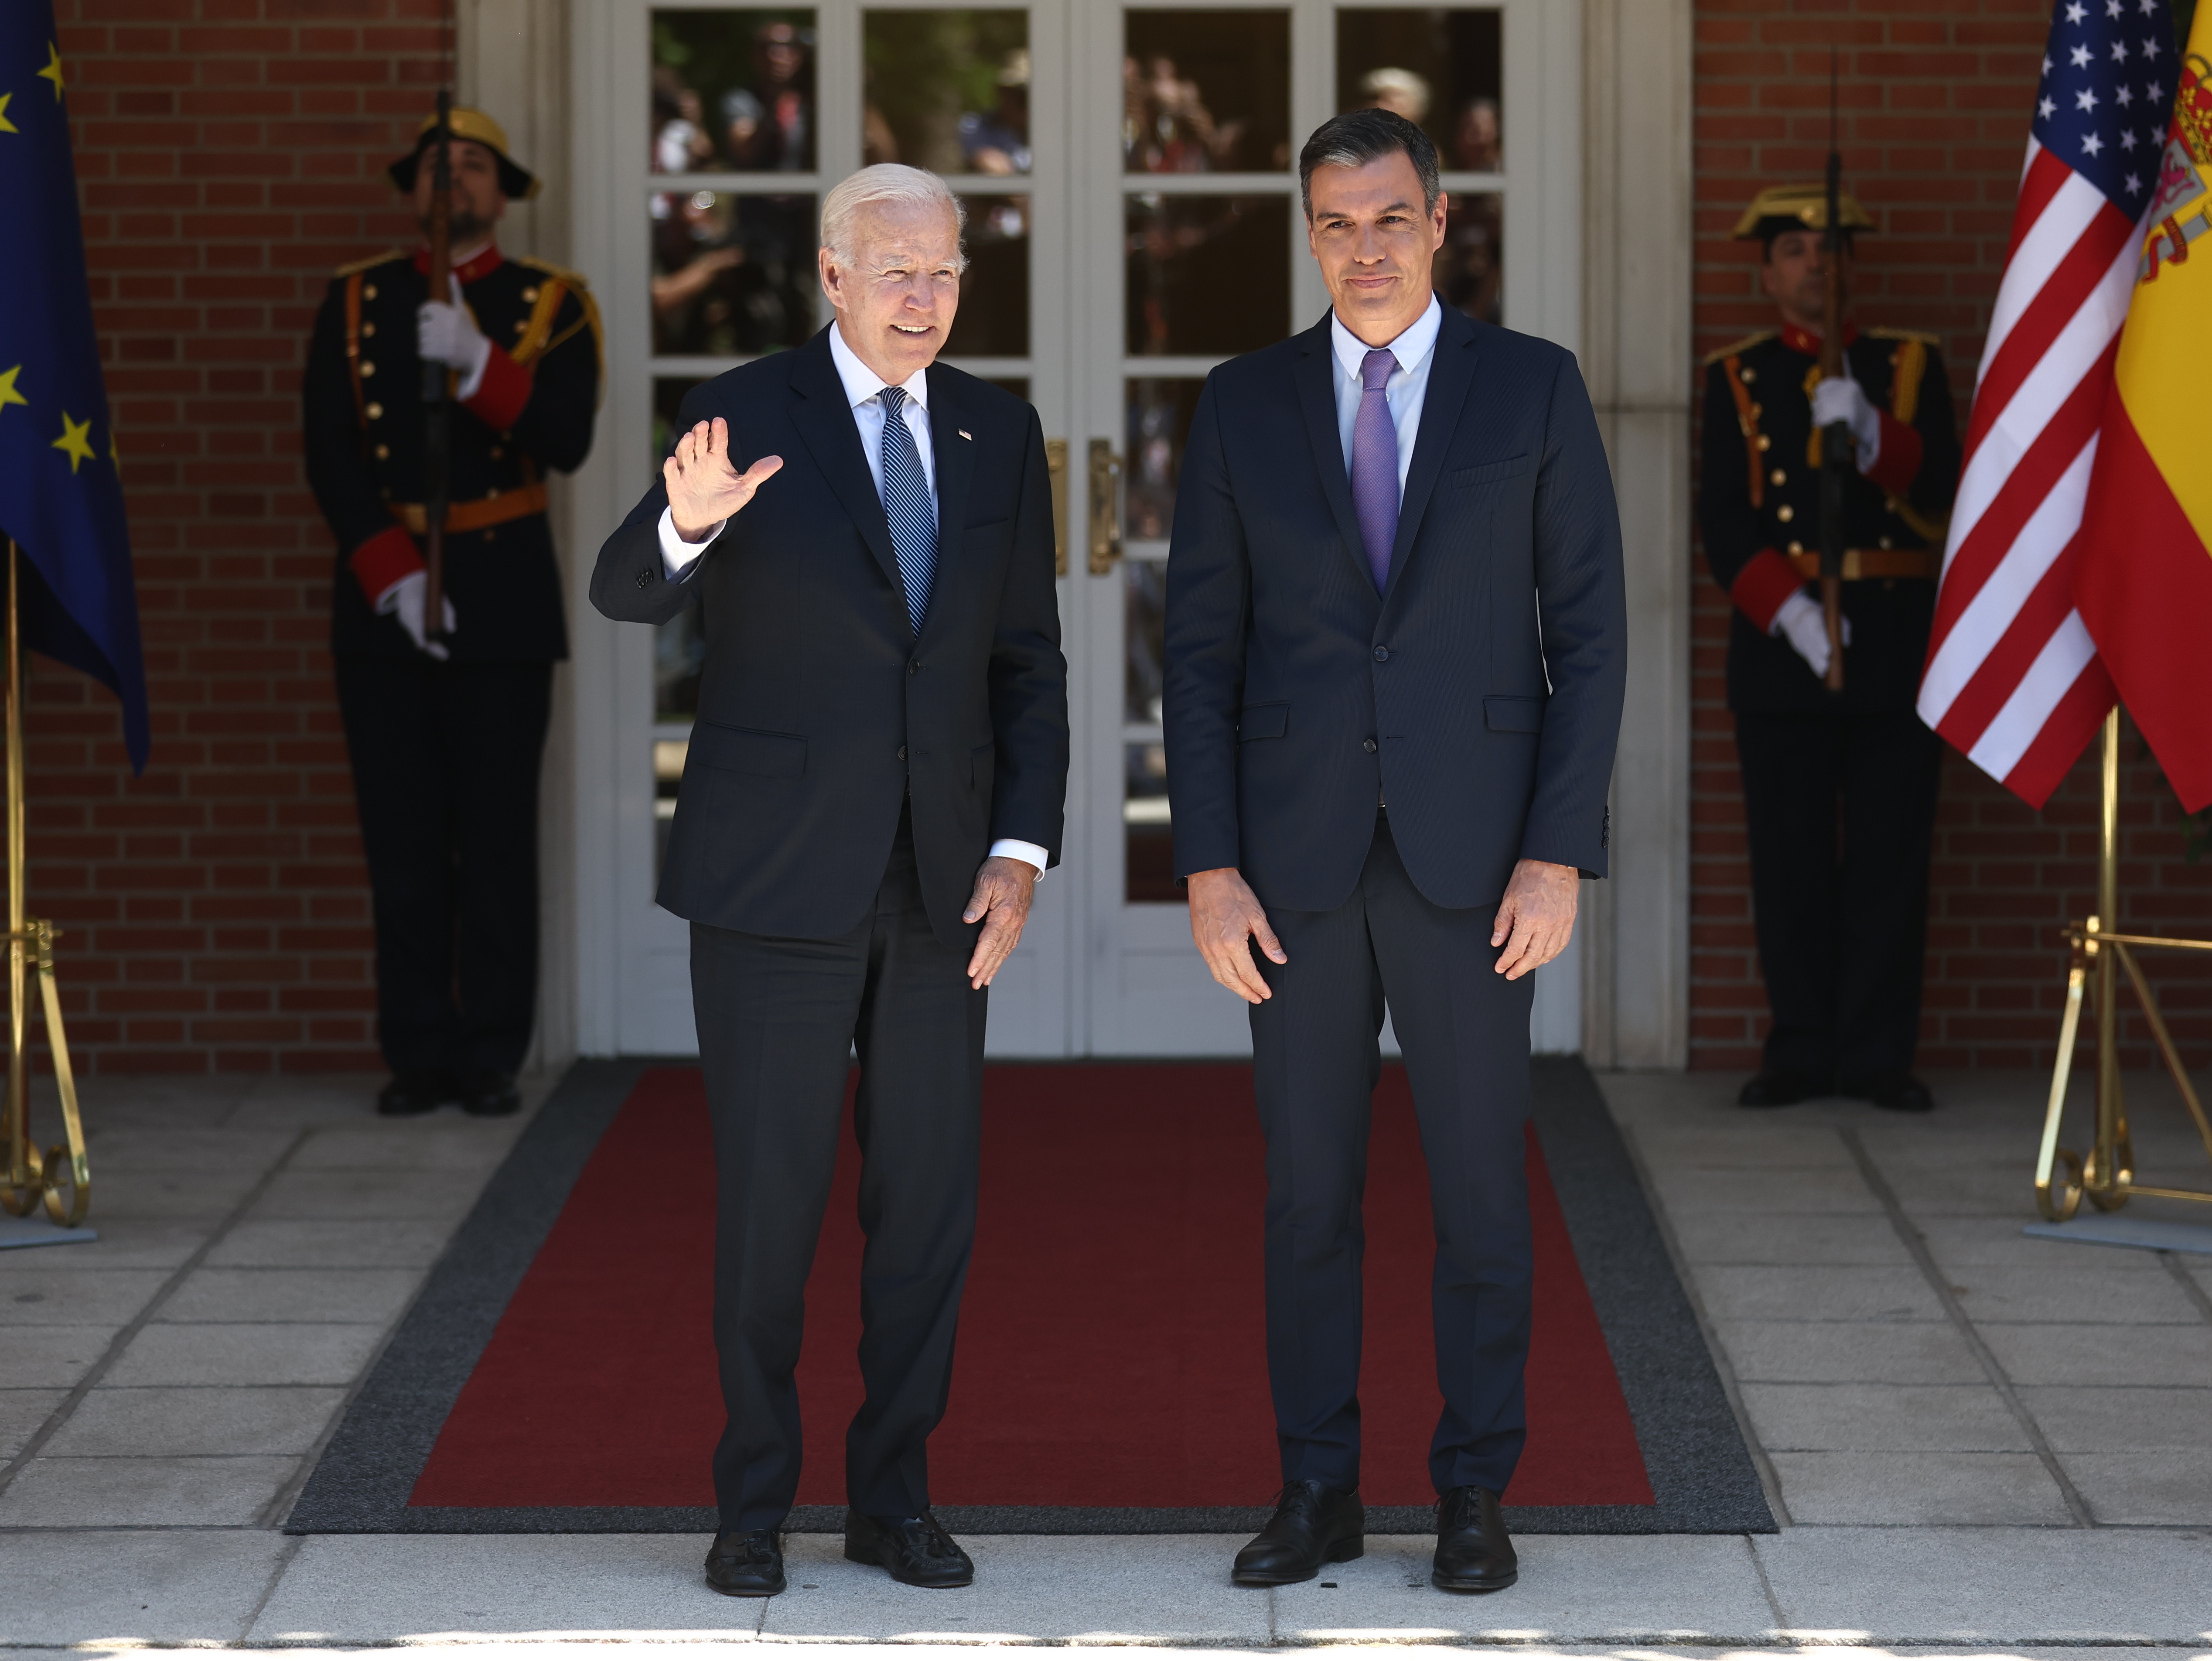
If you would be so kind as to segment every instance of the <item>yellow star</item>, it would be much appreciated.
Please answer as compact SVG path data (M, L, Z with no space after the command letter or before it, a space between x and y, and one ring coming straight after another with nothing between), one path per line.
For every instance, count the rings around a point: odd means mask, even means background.
M0 411L12 404L23 405L27 407L28 400L16 388L15 383L23 366L19 364L4 371L0 371Z
M7 119L6 113L7 107L12 97L12 94L0 93L0 132L16 133L20 131Z
M88 437L91 423L89 418L82 423L73 422L64 411L63 415L64 430L62 436L52 441L52 447L64 451L70 456L72 474L76 473L82 460L96 459L96 453L90 444Z
M109 459L118 476L120 472L119 441L116 433L111 425Z
M47 78L52 82L56 97L58 100L63 94L64 83L61 63L56 46L50 41L49 48L50 60L47 67L37 72L40 78Z

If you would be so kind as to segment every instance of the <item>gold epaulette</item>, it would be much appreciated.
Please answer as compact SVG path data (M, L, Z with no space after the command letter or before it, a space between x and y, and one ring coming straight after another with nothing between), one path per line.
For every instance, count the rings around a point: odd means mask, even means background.
M1871 338L1888 340L1916 342L1924 346L1933 348L1940 347L1941 342L1940 336L1929 332L1883 326L1867 328L1861 332Z
M1705 356L1701 362L1703 367L1711 367L1732 356L1736 356L1753 347L1778 338L1779 330L1768 330L1753 334L1720 348Z
M539 359L573 336L580 328L589 327L599 368L597 402L603 403L606 392L605 356L604 327L599 307L582 274L535 257L518 256L515 262L544 274L565 292L577 298L584 315L580 321L557 335L549 334L556 318L549 313L541 319L534 316L527 335L534 349L528 356Z
M404 249L391 248L368 258L343 265L337 268L333 273L333 278L344 278L392 261L405 259L409 257Z

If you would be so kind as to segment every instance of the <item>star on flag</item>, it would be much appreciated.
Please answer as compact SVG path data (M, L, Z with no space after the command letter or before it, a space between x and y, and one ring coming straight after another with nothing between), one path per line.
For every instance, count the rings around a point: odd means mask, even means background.
M64 411L62 417L64 428L63 435L52 441L52 447L63 450L70 457L70 472L75 475L82 460L96 459L96 453L88 441L92 423L89 417L81 423L73 420Z

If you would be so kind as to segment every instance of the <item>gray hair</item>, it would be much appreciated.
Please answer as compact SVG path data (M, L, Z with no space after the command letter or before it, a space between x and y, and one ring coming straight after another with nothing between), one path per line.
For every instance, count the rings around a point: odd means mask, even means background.
M951 212L957 234L965 229L965 208L941 177L932 172L896 163L880 163L863 167L838 183L825 195L821 210L820 241L839 261L850 264L856 259L853 238L859 213L863 207L878 204L915 208L931 207ZM967 263L963 250L959 259L963 271Z

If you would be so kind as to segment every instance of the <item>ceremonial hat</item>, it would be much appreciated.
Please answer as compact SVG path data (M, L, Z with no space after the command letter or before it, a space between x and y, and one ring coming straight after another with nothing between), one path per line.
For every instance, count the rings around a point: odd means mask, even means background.
M1826 228L1826 191L1821 184L1790 184L1771 187L1759 192L1737 222L1731 234L1736 239L1768 240L1787 231L1807 229L1823 230ZM1839 194L1840 228L1847 234L1875 228L1874 221L1855 198L1845 192Z
M536 196L540 181L509 157L505 131L489 114L468 106L454 106L449 111L449 129L453 140L476 143L494 154L501 190L508 199L526 200ZM401 192L412 192L422 151L434 142L437 120L434 113L422 121L413 151L389 165L388 173Z

